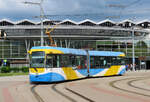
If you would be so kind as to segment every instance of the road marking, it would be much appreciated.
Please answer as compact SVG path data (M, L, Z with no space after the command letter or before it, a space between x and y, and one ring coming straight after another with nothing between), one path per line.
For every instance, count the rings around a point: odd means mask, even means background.
M94 85L90 85L90 88L95 89L93 90L98 91L102 93L111 94L111 95L124 97L130 99L139 101L144 102L150 102L150 101L139 97L128 95L120 93L113 91L102 88L95 87Z
M8 88L3 88L2 92L4 97L4 102L14 102L12 96L9 91Z

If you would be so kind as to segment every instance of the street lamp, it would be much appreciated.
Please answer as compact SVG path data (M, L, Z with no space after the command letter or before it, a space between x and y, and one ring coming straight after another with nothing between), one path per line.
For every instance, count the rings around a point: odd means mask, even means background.
M135 53L134 40L134 28L132 26L132 63L133 71L135 71Z
M24 2L24 4L38 5L40 8L40 14L41 28L41 46L45 45L44 44L43 31L44 28L43 23L44 13L42 5L43 1L43 0L40 1L42 2Z

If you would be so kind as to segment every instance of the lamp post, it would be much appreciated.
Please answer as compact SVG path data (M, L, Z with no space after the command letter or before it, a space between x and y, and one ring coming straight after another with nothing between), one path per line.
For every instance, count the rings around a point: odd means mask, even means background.
M43 1L43 0L40 1L42 2L24 2L24 4L38 5L40 8L40 15L41 29L41 46L45 45L44 44L43 31L44 28L43 23L44 13L42 5Z
M134 27L136 25L132 26L132 23L130 23L132 35L132 70L135 71L135 49L134 42L135 44L134 38L135 40L134 32L135 34ZM136 18L137 17L134 17L134 21Z
M135 53L134 40L134 28L132 26L132 63L133 71L135 71Z

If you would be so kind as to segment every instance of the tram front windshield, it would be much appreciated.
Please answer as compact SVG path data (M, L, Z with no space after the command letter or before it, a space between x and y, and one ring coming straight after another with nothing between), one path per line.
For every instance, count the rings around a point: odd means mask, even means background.
M45 52L41 51L37 51L39 52L32 52L31 58L30 62L31 60L30 67L33 68L44 68L45 54Z

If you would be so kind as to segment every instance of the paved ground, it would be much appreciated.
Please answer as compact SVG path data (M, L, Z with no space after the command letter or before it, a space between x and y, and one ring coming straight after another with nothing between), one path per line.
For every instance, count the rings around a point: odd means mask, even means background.
M38 102L38 100L40 100L39 102L150 102L150 71L137 71L135 72L128 72L123 76L103 77L95 78L91 78L73 81L61 83L46 84L42 84L34 86L35 85L30 85L28 80L28 76L18 76L4 77L0 77L0 102Z

